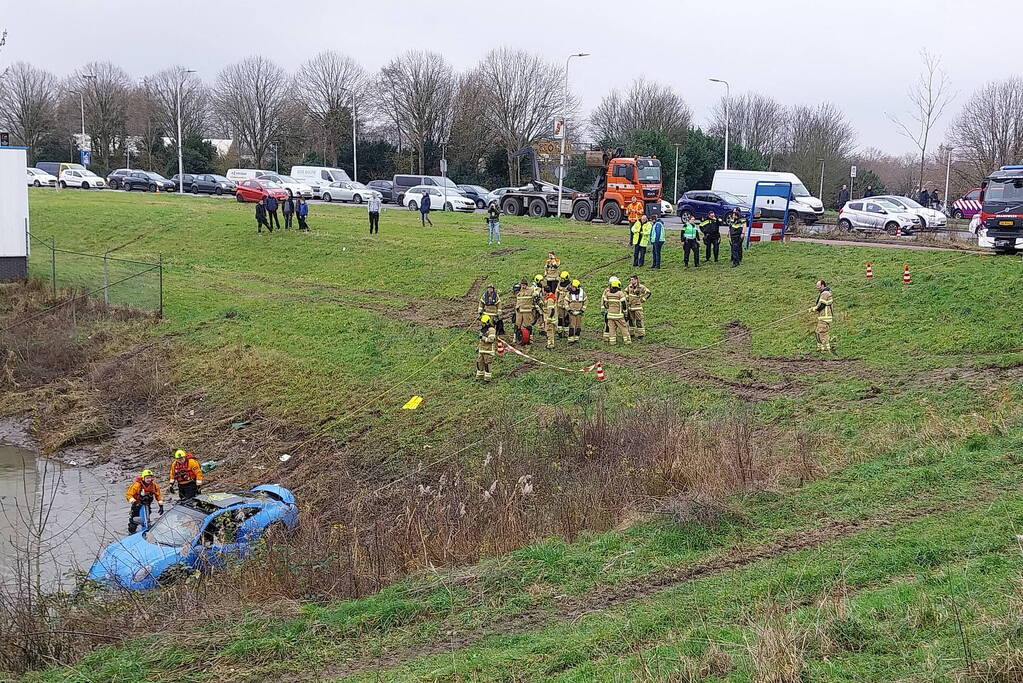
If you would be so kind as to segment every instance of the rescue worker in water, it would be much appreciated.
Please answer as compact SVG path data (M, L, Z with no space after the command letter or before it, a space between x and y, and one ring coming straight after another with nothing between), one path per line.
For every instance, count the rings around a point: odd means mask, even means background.
M131 483L125 493L126 500L131 503L131 507L128 525L128 534L134 534L138 530L139 524L138 520L143 506L147 509L147 518L151 513L152 504L154 500L158 503L159 514L163 515L164 509L161 490L151 470L145 469Z
M200 464L193 454L177 449L173 455L173 461L170 467L169 475L172 491L176 485L179 492L179 500L184 501L194 497L200 493L200 489L203 483L203 474Z

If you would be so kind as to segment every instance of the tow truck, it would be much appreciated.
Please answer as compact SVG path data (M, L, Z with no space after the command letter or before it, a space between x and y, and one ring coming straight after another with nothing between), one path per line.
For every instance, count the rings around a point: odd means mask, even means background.
M625 216L625 207L637 198L643 202L645 212L649 215L659 212L662 195L661 164L657 157L624 157L621 150L614 151L599 150L586 152L587 166L603 169L592 191L587 193L562 188L562 205L558 206L558 186L538 180L534 180L525 186L508 191L501 199L501 208L504 214L540 217L555 215L569 215L580 221L588 222L598 218L609 224L619 224ZM532 156L534 179L540 176L535 154L530 147L519 154Z
M992 173L983 181L981 189L981 208L978 218L978 246L989 248L1002 253L1012 253L1018 250L1023 251L1023 165L1006 165Z

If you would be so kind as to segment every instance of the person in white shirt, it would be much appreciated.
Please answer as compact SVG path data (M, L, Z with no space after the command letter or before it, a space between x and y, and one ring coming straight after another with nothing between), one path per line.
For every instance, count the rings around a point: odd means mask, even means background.
M379 218L381 207L381 199L375 194L368 199L367 204L370 234L379 233Z

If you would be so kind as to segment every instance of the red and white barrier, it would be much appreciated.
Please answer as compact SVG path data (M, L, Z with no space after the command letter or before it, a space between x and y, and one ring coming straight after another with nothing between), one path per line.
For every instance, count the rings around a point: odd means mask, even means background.
M780 222L766 222L754 221L751 225L749 237L749 242L774 241L781 241L784 224Z

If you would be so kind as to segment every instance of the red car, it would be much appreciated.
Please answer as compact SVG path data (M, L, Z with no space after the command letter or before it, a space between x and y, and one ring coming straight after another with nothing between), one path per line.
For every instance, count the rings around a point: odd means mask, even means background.
M287 199L288 193L283 187L276 183L270 181L255 179L251 179L239 183L236 191L236 197L239 202L256 202L268 196L273 196L279 200Z

